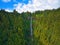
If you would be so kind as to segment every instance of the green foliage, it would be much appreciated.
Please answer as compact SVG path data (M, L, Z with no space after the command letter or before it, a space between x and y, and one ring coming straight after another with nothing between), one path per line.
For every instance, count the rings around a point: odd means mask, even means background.
M40 45L40 44L38 44L38 42L42 42L43 43L43 45L60 45L59 41L60 42L60 34L59 33L60 31L59 30L60 30L59 26L60 27L60 10L51 10L50 12L49 10L44 11L43 13L40 14L37 14L34 16L34 19L33 19L33 29L34 29L33 34L34 34L34 40L36 40L37 42L34 42L37 43L36 45ZM37 40L38 40L38 41ZM34 44L35 45L35 44Z
M20 14L16 11L14 9L14 12L7 12L3 10L0 10L0 45L60 45L60 7L59 9L53 10L38 11L37 11L34 13L30 13L28 12L24 13L24 12ZM33 28L32 26L33 32L33 36L31 36L30 23L30 19L31 21L30 17L32 17L32 24Z

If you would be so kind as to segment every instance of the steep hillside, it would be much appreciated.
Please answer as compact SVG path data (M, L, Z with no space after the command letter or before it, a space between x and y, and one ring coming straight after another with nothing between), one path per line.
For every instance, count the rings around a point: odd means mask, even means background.
M37 11L34 13L30 13L28 12L24 13L24 12L20 14L14 10L14 12L7 12L3 10L0 10L0 45L60 45L60 7L59 9L53 10L38 11ZM31 21L31 16L32 18L32 22ZM32 28L32 31L31 33L31 28ZM31 23L32 25L32 27L31 27ZM32 32L32 35L31 34Z
M34 38L34 45L40 45L41 44L41 45L60 45L60 9L57 9L57 10L48 10L49 11L45 10L44 12L39 12L38 13L36 12L33 17L34 19L33 19L33 35L35 36L33 37ZM39 14L40 13L40 14Z

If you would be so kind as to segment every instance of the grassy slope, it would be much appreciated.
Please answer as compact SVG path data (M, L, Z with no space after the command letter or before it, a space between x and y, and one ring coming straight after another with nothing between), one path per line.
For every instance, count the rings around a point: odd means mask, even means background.
M30 30L30 13L24 13L20 14L16 12L10 13L4 11L0 11L0 45L30 45L28 44L33 45L60 45L60 9L55 9L57 10L52 10L38 11L34 13L32 13L33 23L32 21L33 29L33 42L31 41Z
M60 9L57 10L48 11L47 10L43 12L40 12L36 14L35 12L35 16L33 16L35 18L33 19L33 29L34 29L34 33L33 33L34 34L34 40L37 42L34 42L34 45L40 45L41 44L41 45L60 45ZM42 42L40 43L40 42ZM39 14L40 13L40 14ZM36 43L36 44L35 44ZM42 44L41 43L42 43Z

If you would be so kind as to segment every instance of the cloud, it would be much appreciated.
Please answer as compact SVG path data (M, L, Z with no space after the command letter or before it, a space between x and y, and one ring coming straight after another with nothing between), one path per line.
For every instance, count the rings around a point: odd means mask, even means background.
M56 8L60 7L59 3L60 5L59 0L42 0L44 1L40 0L29 0L28 4L21 3L15 4L14 5L14 9L16 9L16 11L20 12L18 13L30 11L28 12L34 12L40 10L52 9L56 9Z
M10 9L5 9L5 11L10 12L14 12Z
M58 3L58 0L46 0L49 2L47 3L54 4Z
M10 2L12 0L1 0L4 2Z

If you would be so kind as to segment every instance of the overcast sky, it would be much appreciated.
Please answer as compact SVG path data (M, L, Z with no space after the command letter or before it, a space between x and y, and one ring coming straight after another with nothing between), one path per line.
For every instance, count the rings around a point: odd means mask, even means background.
M6 9L4 10L9 12L13 11L15 8L17 12L18 10L19 13L28 11L31 12L37 11L40 10L52 9L56 9L60 7L60 0L0 0L0 9Z

